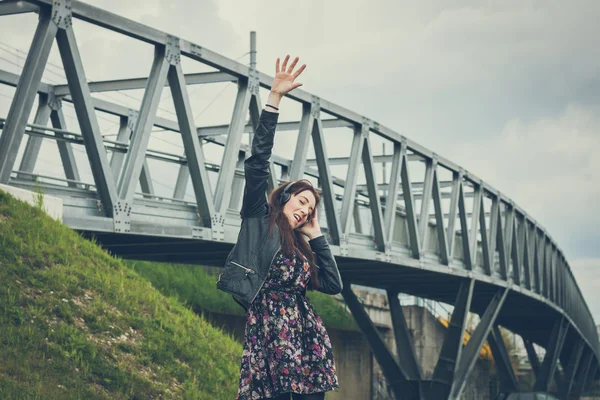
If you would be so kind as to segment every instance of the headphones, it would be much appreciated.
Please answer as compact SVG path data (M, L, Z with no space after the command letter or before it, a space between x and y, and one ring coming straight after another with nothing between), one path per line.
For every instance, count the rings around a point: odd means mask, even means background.
M289 201L291 197L291 193L290 190L293 185L298 182L303 181L309 183L313 188L312 182L306 179L300 179L302 180L295 181L288 183L285 187L280 193L278 197L279 202L282 206ZM312 214L310 214L308 219L312 218Z

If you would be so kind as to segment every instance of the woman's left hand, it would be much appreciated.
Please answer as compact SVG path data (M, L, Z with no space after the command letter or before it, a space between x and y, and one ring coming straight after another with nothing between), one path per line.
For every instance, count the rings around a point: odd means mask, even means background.
M318 209L314 209L314 214L311 219L299 228L298 229L301 233L307 236L311 240L322 235L321 229L318 220Z

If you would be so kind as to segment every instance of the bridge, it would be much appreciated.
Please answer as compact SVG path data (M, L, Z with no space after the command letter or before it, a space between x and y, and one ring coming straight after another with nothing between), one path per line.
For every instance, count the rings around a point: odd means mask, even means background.
M270 188L285 180L307 178L319 185L324 201L322 223L346 286L342 294L398 399L459 399L483 345L488 342L498 369L502 392L514 395L523 391L516 379L498 327L509 329L523 338L536 378L534 392L547 393L554 380L559 398L577 398L598 376L600 345L594 321L561 248L541 225L510 199L471 172L381 123L299 89L289 94L286 101L297 106L297 118L279 122L278 131L295 140L293 157L274 154L271 165ZM255 45L251 50L249 67L198 45L78 1L58 0L5 1L0 1L1 18L29 12L38 24L20 74L0 69L0 83L12 90L10 108L0 121L0 183L42 192L63 198L65 224L100 243L112 253L127 258L221 265L236 239L240 224L239 211L243 182L243 162L262 107L261 92L268 89L273 77L256 70ZM154 52L149 76L88 82L75 32L85 23L150 47ZM398 299L399 292L450 304L454 309L432 379L423 378ZM238 87L230 119L223 125L197 126L188 91L194 85L205 87L231 81ZM354 283L387 291L399 358L394 357L350 287ZM55 39L67 82L51 83L42 80ZM56 170L36 168L44 143L56 142L61 164ZM148 148L157 132L169 134L183 144L179 153ZM144 90L139 108L127 107L100 94ZM175 184L171 195L156 195L156 170ZM160 115L160 100L166 86L173 100L172 119ZM465 347L463 341L468 313L476 313L481 319ZM76 114L79 128L67 128L64 112L70 106ZM82 178L84 168L74 150L84 153L90 167L89 179ZM207 72L184 73L182 65L201 65ZM102 133L115 125L115 141ZM376 152L376 143L386 145L390 154Z

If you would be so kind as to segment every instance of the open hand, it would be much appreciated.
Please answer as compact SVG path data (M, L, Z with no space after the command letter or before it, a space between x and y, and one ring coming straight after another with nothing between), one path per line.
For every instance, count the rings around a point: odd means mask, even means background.
M311 240L317 237L322 235L321 229L318 220L318 208L315 208L312 216L310 220L303 224L301 227L297 228L301 233L307 236Z
M271 88L271 92L282 97L289 92L303 84L301 83L294 83L295 79L301 74L306 67L305 63L298 69L295 72L293 71L298 62L299 58L297 56L288 67L287 65L290 57L287 54L280 69L280 59L277 57L276 64L276 73Z

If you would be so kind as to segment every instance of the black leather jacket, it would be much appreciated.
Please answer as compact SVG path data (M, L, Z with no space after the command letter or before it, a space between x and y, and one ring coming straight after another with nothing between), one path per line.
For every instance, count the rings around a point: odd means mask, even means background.
M227 257L223 272L219 276L217 288L232 295L233 299L247 311L264 283L272 261L282 244L281 237L277 225L274 226L273 235L269 234L269 206L266 195L270 161L276 127L279 114L263 110L252 143L252 155L245 160L245 187L241 213L242 223L236 244ZM317 290L330 295L341 293L343 286L337 265L325 237L321 236L309 241L310 246L316 257L318 269L319 286Z

